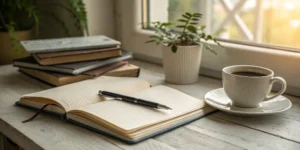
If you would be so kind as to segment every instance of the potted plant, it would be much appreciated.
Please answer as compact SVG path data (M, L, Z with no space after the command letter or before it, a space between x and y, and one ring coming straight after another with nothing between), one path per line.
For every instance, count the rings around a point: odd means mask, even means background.
M38 34L38 29L40 22L40 17L51 17L59 23L67 34L70 35L64 21L59 18L54 12L47 10L41 9L38 5L37 0L0 0L0 60L0 64L4 64L11 63L13 59L19 58L28 55L23 49L19 42L21 40L29 40L32 36L31 32L33 27L37 28L36 29L36 33ZM84 5L83 0L66 0L67 6L60 3L50 2L47 5L47 7L55 7L63 9L70 13L76 21L78 27L88 34L87 25L86 13Z
M154 42L162 45L163 63L165 75L165 80L168 82L178 84L190 84L196 82L198 79L200 67L202 51L203 47L215 54L217 54L216 52L207 42L211 40L217 44L221 46L212 36L205 33L204 30L206 25L198 26L198 22L202 15L198 13L184 13L181 19L178 20L178 24L173 26L173 23L167 22L168 23L154 22L152 23L155 31L155 35L150 36L151 40L150 40L145 43L150 43ZM180 30L174 30L174 26L178 29Z

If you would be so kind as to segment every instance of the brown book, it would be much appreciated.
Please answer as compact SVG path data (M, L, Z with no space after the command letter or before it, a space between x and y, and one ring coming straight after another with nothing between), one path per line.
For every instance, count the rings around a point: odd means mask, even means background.
M122 52L120 46L116 46L116 47L109 48L95 49L79 50L73 51L57 52L45 53L41 53L33 54L34 59L41 65L51 65L69 63L76 62L93 60L102 59L119 56L123 53Z
M80 81L88 79L91 79L101 75L107 76L124 77L138 77L139 75L140 68L134 65L130 64L126 64L122 66L111 70L106 72L103 72L103 70L108 69L102 67L98 69L87 72L83 74L77 75L71 75L59 73L37 70L25 68L19 68L19 71L41 80L48 83L56 86L60 86Z

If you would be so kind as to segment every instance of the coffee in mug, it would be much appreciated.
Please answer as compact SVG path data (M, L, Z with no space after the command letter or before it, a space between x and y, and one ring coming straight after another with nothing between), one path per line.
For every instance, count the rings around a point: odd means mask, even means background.
M258 107L261 102L270 100L275 98L284 93L286 89L286 82L283 78L279 77L274 77L274 72L267 68L257 66L247 65L235 65L233 66L225 67L222 71L222 77L223 87L227 96L232 100L232 105L239 107L244 107L249 108ZM281 82L282 86L281 90L276 94L268 98L268 96L272 88L273 82Z
M254 77L265 76L267 75L259 73L253 72L235 72L231 74L233 74L243 76Z

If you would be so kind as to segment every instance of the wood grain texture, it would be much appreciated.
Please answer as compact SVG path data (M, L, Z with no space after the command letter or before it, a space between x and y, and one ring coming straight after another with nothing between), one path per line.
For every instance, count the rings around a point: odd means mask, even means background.
M249 117L233 116L228 114L222 113L218 113L213 115L215 117L237 124L263 132L286 139L296 142L300 144L300 123L299 121L280 116L280 115L261 116L253 117Z
M229 143L233 143L238 146L247 149L267 149L271 150L278 149L293 149L300 148L300 144L271 135L267 133L262 132L255 130L250 130L246 127L227 121L217 118L210 116L207 117L202 119L198 121L196 121L186 126L189 129L211 136L215 138Z
M287 95L285 96L291 100L293 105L292 105L291 109L284 113L280 114L278 114L279 116L287 118L293 120L300 122L300 102L299 98L296 98L292 96Z
M210 149L229 150L237 150L244 149L233 144L222 141L212 137L208 135L203 134L199 132L194 132L196 131L183 127L177 129L173 131L157 137L155 139L162 142L172 146L173 147L180 150L196 149L194 150L201 149L205 149L212 150Z
M263 132L270 134L299 143L300 145L300 108L300 102L298 98L291 96L289 96L285 95L292 101L292 105L291 109L290 109L285 112L279 114L264 116L248 117L236 116L223 113L220 112L212 115L214 117L222 119L237 124Z
M115 145L125 150L154 150L152 149L159 150L176 150L176 149L166 144L153 139L149 139L145 141L138 143L134 145L129 145L120 141L117 141L117 140L105 137L105 139L109 141Z
M277 115L258 117L241 117L229 115L222 112L215 113L207 117L196 121L186 126L134 145L129 145L102 135L89 131L85 129L61 120L56 116L48 114L42 114L33 121L25 124L21 123L21 121L33 115L36 111L20 107L14 106L14 104L22 95L47 89L53 87L49 85L20 73L10 65L0 66L0 132L14 141L19 145L27 149L109 149L116 150L120 149L133 150L145 149L148 150L152 149L165 150L188 149L300 149L299 143L300 133L299 127L300 113L300 103L299 98L288 96L293 102L293 107L288 111ZM203 76L200 76L197 83L190 85L175 85L164 82L163 68L161 66L135 60L130 63L141 66L141 71L140 78L146 79L153 85L158 85L163 84L171 87L198 98L203 99L206 92L222 86L220 80L215 79Z

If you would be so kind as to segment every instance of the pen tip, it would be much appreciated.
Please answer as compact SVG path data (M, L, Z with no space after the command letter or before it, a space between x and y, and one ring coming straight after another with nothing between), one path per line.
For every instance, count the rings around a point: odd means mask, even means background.
M173 109L169 107L164 105L159 105L159 107L157 108L162 109L171 110Z

